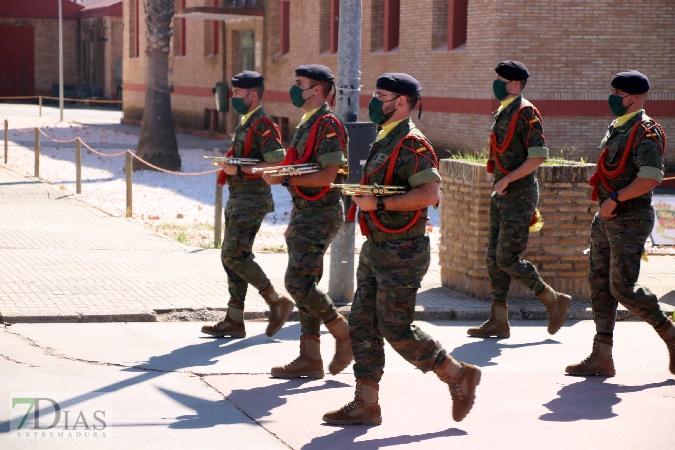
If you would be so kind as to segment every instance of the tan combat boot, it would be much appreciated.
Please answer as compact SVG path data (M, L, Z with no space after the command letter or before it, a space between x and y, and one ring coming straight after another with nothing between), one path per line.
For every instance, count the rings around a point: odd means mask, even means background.
M439 378L449 386L449 390L453 401L452 414L454 420L458 422L464 419L471 409L475 400L475 390L481 379L481 373L480 369L471 364L459 362L448 354L439 366L434 371Z
M562 293L556 292L548 285L544 290L536 296L546 308L548 321L548 332L552 335L556 333L565 323L567 311L569 309L571 301L571 296Z
M486 338L490 337L505 338L510 338L510 326L508 320L508 308L506 303L496 302L492 302L490 316L488 320L478 327L469 328L467 331L468 336Z
M596 334L594 338L592 353L586 358L577 364L568 365L565 370L567 374L575 376L596 376L613 377L616 373L612 356L613 339L608 336Z
M270 308L269 322L266 331L267 336L272 336L278 332L288 318L295 304L292 300L285 296L281 296L275 291L273 286L271 285L267 289L260 293Z
M655 329L659 335L665 342L669 351L670 359L669 369L672 374L675 374L675 326L670 318L668 318L665 323Z
M356 381L355 396L353 400L338 410L330 411L323 415L323 421L329 424L342 425L379 425L382 423L381 410L378 399L379 384L375 381L358 378Z
M332 375L336 375L350 365L353 360L353 356L349 334L349 328L348 323L344 316L339 313L337 318L330 322L326 323L326 327L336 340L336 349L334 357L329 366L329 371Z
M201 332L216 337L243 338L246 336L245 326L243 319L243 314L244 304L231 300L228 303L228 309L224 320L212 326L206 325L202 327Z
M324 377L323 365L320 353L320 340L318 336L307 334L302 334L300 341L300 356L290 363L282 366L276 366L271 369L271 376L278 378L294 378L303 377L319 379Z

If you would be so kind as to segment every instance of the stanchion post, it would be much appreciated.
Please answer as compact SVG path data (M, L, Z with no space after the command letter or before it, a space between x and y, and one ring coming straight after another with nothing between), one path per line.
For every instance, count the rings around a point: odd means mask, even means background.
M35 157L35 161L34 176L39 179L39 170L40 148L40 135L39 128L36 127L34 130L34 137Z
M4 163L7 164L8 160L8 121L6 118L4 121Z
M42 117L42 104L43 100L42 96L40 96L38 97L39 101L39 117Z
M81 171L82 167L81 162L81 141L79 137L75 140L75 151L76 173L76 193L81 195Z
M126 217L128 218L132 217L132 155L130 151L127 151L126 156L126 163L125 167L126 179Z
M215 203L214 232L214 247L216 248L220 247L221 243L222 229L222 221L223 213L222 208L223 186L216 181L215 199ZM218 178L216 173L216 179Z

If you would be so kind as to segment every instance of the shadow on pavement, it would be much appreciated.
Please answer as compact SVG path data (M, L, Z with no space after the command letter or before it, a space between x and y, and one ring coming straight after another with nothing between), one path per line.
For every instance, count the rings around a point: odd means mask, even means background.
M467 434L465 431L455 428L450 428L446 430L436 432L417 435L403 435L377 439L355 442L358 437L366 434L371 427L358 425L356 426L347 426L336 431L328 435L317 437L302 447L302 450L341 450L347 448L351 450L369 450L378 449L391 446L396 446L431 440L432 439L447 437L463 436ZM335 427L332 425L324 425L327 427Z
M516 349L541 345L559 344L558 340L548 339L537 342L518 344L510 344L502 343L502 340L493 338L487 338L485 339L479 339L474 342L464 344L449 352L457 360L470 363L482 367L498 364L492 360L500 356L503 350Z
M302 386L307 383L315 383L321 380L301 378L283 380L279 379L280 383L273 382L278 379L272 379L271 384L259 387L247 389L235 389L226 397L235 405L253 419L262 423L260 419L271 415L271 411L287 403L287 398L291 396L329 389L335 389L347 387L350 385L334 380L325 380L322 385Z
M666 380L661 382L635 386L629 386L607 383L607 377L588 377L579 382L564 386L558 393L559 397L543 405L552 411L539 417L542 421L569 422L581 420L601 420L617 416L611 409L622 401L617 394L638 392L649 389L675 385L675 380Z

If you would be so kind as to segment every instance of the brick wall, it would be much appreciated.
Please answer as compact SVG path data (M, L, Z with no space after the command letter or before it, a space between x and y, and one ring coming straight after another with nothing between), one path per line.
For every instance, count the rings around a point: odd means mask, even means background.
M544 165L536 171L539 182L540 196L538 208L546 224L540 232L530 234L528 248L522 256L537 267L544 280L556 290L568 293L576 299L589 299L587 279L588 257L582 253L589 245L590 224L598 205L589 199L590 189L587 181L595 169L590 163L562 166ZM485 260L489 225L489 208L492 189L492 175L486 172L485 165L456 160L443 159L440 165L442 183L440 265L443 286L451 288L476 298L490 298L490 289ZM516 282L512 282L510 296L516 298L534 298L531 292Z
M664 110L664 102L675 102L675 90L672 75L675 64L675 29L672 25L675 3L671 0L649 0L638 4L605 0L595 2L546 0L533 3L522 0L471 0L468 4L467 43L449 52L446 45L440 45L438 14L446 14L443 0L401 2L399 47L389 52L382 51L381 36L383 26L381 0L362 0L361 84L362 88L360 119L367 120L366 106L377 77L385 72L404 71L416 77L423 86L423 117L415 121L442 155L445 149L475 151L485 147L491 119L490 114L499 105L492 97L491 87L496 63L504 59L517 59L526 63L532 75L523 95L538 106L544 116L545 132L552 155L558 155L564 147L566 157L597 161L597 146L612 118L606 103L610 79L616 72L629 68L639 69L648 75L652 86L646 112L662 123L667 132L675 129L675 108ZM224 47L227 59L203 57L204 20L187 20L187 55L173 61L174 85L210 88L215 80L229 77L235 72L233 31L253 28L261 45L261 67L269 94L265 100L265 107L271 115L288 118L291 128L297 124L302 113L290 104L287 93L292 83L294 67L301 64L316 63L327 65L337 74L337 55L325 51L329 30L320 27L329 11L329 1L290 0L290 52L280 55L280 0L266 0L264 19L227 20ZM177 115L201 117L205 108L213 108L213 100L205 96L174 93L173 100ZM143 85L145 75L141 69L144 59L141 49L141 57L125 61L125 81ZM137 92L125 96L125 111L142 108L142 94ZM210 0L187 0L186 7L208 5ZM675 169L675 152L667 152L665 161ZM230 128L236 120L231 112L223 120ZM140 20L141 38L146 27ZM125 0L125 22L129 2Z

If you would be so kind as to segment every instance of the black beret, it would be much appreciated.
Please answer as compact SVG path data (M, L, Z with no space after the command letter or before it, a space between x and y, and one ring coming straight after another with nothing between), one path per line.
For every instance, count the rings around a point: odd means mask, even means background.
M303 65L296 67L295 72L295 76L300 76L308 78L313 80L320 81L331 81L335 78L331 70L327 67L322 65L316 64L312 64L310 65Z
M260 74L256 72L252 71L244 71L232 77L231 81L232 87L237 88L248 89L256 87L260 85L264 81L264 77Z
M495 68L496 73L502 77L508 80L516 81L521 80L525 80L529 78L529 72L524 64L520 62L516 61L507 60L499 63Z
M376 88L385 90L403 95L418 95L422 88L419 82L413 77L404 73L386 73L378 78L376 84Z
M643 94L649 91L650 87L648 78L640 72L635 70L629 70L618 73L614 76L611 82L611 86L629 94Z

